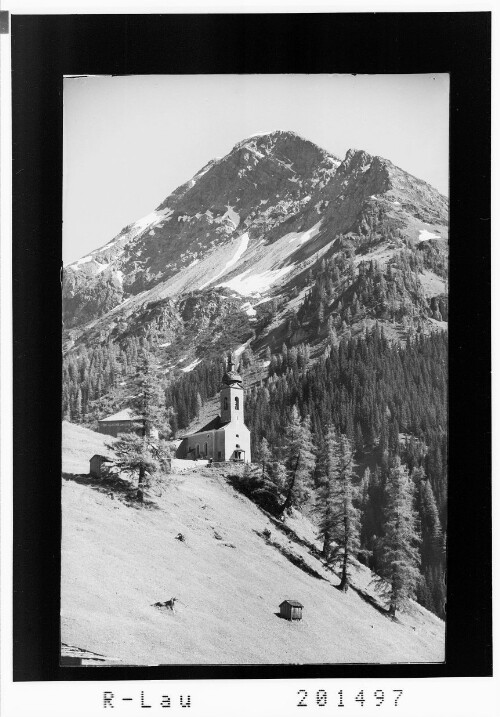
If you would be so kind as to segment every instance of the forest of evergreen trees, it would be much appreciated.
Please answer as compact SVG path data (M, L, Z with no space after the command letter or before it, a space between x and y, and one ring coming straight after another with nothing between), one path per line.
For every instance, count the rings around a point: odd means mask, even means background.
M358 503L361 510L360 558L379 574L382 569L383 542L386 530L387 485L396 461L400 462L411 477L412 493L420 527L421 580L416 585L417 600L443 618L445 599L445 563L444 552L447 514L447 334L437 333L409 340L404 348L385 339L382 331L376 327L362 338L346 340L331 346L322 360L308 367L308 346L286 348L272 357L269 379L249 393L245 404L246 422L252 432L252 454L258 458L263 437L272 446L281 447L286 429L283 417L289 414L291 406L296 406L300 415L310 423L312 442L318 453L327 440L328 427L333 425L339 433L345 435L353 449L355 470L360 480L361 496ZM318 487L320 464L318 460L314 480Z
M328 493L325 483L328 447L331 430L343 441L343 452L350 451L355 493L353 509L359 517L359 541L352 543L355 556L383 575L388 525L388 500L395 485L405 484L411 497L418 535L419 579L415 581L415 595L422 604L443 618L445 606L445 553L447 510L447 335L441 332L408 336L405 346L387 340L377 323L361 337L338 340L333 329L323 356L312 364L308 344L283 348L273 355L267 349L268 377L245 392L245 421L252 434L252 459L266 467L247 477L247 492L264 507L278 514L291 505L313 509L319 495ZM147 339L130 336L120 346L111 343L92 349L82 348L64 358L63 418L95 428L97 418L128 405L141 357L151 349ZM224 369L223 356L201 362L191 371L170 382L158 374L173 435L189 426L206 400L218 394ZM244 378L255 359L250 351L245 352L240 363ZM294 455L302 454L302 462L295 466Z

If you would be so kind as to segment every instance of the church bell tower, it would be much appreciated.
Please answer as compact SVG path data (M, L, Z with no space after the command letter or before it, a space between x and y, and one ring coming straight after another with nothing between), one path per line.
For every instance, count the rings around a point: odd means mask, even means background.
M244 394L241 377L234 369L234 364L231 357L228 357L227 369L222 379L222 387L220 393L221 408L220 413L222 423L238 423L244 426Z

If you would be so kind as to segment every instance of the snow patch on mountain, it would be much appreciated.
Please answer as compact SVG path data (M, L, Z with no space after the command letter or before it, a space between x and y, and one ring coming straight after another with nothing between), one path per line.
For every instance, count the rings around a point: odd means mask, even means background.
M111 265L108 263L104 263L102 264L98 265L97 272L95 273L99 274L101 273L109 267Z
M146 228L151 227L160 221L163 221L173 213L173 210L168 208L161 210L156 210L143 217L134 223L133 228L139 232L139 233L145 230Z
M251 135L245 140L242 141L245 142L253 138L265 136L280 131L280 130L271 130L271 131L256 132ZM282 131L284 131L285 130L281 130Z
M198 172L194 175L194 179L198 180L210 169L215 165L216 165L218 161L221 158L214 158L214 159L210 161Z
M89 262L93 260L93 257L91 256L86 256L84 257L79 259L71 265L71 266L75 267L85 263Z
M240 357L244 350L247 349L250 344L252 340L253 339L249 339L248 341L238 347L232 352L235 359L236 360Z
M123 253L124 246L131 240L136 238L140 234L150 228L149 234L154 235L152 228L164 221L168 221L174 210L167 207L162 210L155 210L135 222L124 229L119 235L115 237L104 246L94 250L88 255L81 258L69 265L74 269L78 269L81 265L93 261L95 256L112 249L115 253L115 259L118 254ZM97 273L103 271L108 265L107 263L105 267L98 270ZM114 249L117 243L121 244L120 248Z
M194 361L186 367L182 368L181 370L186 373L192 371L201 361L201 359L197 359Z
M221 271L214 277L210 279L202 285L201 284L200 289L204 288L215 281L219 278L232 266L238 261L246 250L248 246L249 236L247 231L240 238L240 244L235 253L233 257L229 260Z
M249 275L250 269L246 270L237 276L227 282L217 285L217 287L226 287L244 296L258 296L270 289L273 283L294 269L295 264L275 270L266 270L262 273Z
M241 307L244 312L249 316L255 316L257 312L256 311L252 306L250 302L245 302Z
M440 235L431 233L427 230L420 230L419 233L418 241L427 241L431 239L437 239L441 238Z
M259 158L264 158L265 155L258 151L256 148L254 143L250 143L245 145L244 145L246 149L250 150L253 154Z
M227 205L227 210L225 214L223 215L222 219L228 218L233 224L235 229L239 226L240 222L240 217L238 213L236 212L232 206Z
M304 243L315 237L319 232L322 221L321 220L308 230L303 232L292 232L284 236L283 239L288 239L288 243L296 242L296 241L300 244Z

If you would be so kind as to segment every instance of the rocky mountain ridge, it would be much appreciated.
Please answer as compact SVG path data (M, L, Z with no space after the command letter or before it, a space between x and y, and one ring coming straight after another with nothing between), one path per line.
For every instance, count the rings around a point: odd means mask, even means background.
M324 257L339 253L339 237L351 239L356 262L374 259L385 264L405 240L410 250L425 252L422 244L433 245L430 253L447 254L447 200L428 184L405 173L389 161L352 148L342 161L294 133L278 131L240 141L225 157L209 162L196 175L166 198L153 213L126 228L108 244L65 268L63 295L65 336L69 346L115 334L120 323L135 321L159 302L177 300L187 293L212 291L231 297L251 319L259 303L303 283L302 276ZM397 232L400 241L389 241Z

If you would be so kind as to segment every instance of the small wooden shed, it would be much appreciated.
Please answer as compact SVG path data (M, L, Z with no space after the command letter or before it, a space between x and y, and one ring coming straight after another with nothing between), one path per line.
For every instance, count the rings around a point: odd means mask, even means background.
M103 468L112 464L111 458L98 454L94 454L90 460L90 475L98 478L102 476L103 472Z
M299 601L286 599L280 605L280 615L285 618L289 620L302 620L302 613L303 605Z

